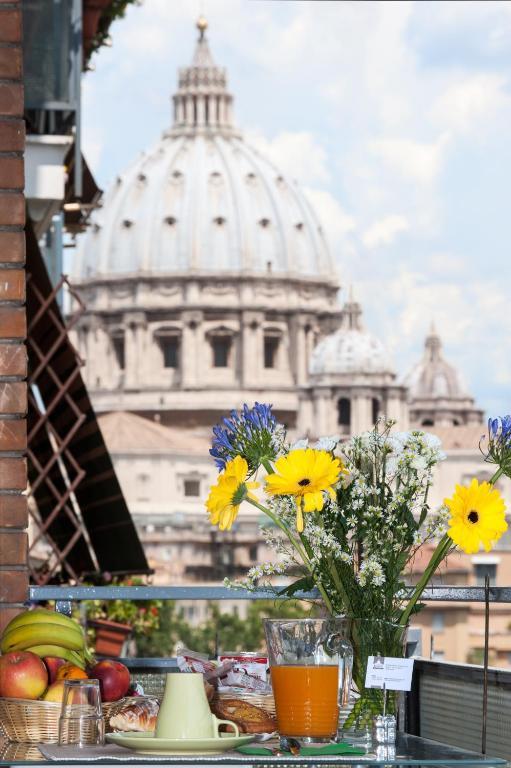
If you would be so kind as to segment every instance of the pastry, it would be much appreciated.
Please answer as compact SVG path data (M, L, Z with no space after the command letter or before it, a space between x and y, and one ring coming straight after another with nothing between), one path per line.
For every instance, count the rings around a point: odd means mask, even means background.
M146 697L140 697L138 701L135 697L130 699L108 719L109 728L115 731L130 732L141 732L154 731L156 727L156 723L159 709L159 703L156 698Z
M274 717L262 708L249 703L244 700L233 698L224 698L215 700L212 705L213 712L218 718L223 719L231 720L237 724L241 732L246 733L270 733L276 730L277 725Z
M209 703L211 704L212 701L215 695L216 691L213 685L206 680L204 680L204 683L206 695Z

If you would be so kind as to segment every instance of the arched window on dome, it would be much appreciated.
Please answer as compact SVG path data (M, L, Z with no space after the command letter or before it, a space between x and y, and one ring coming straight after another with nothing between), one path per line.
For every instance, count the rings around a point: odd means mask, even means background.
M379 398L372 398L372 423L375 425L381 412L381 404Z
M158 329L154 334L161 353L162 367L166 369L172 369L177 370L180 366L180 350L181 332L179 328L167 328L163 327Z
M264 369L279 369L279 364L280 348L282 337L282 331L278 328L266 327L264 330L263 350L264 364Z
M111 340L114 356L118 367L121 371L125 371L125 335L123 329L119 328L120 329L114 329L111 333Z
M264 367L267 369L273 369L277 368L278 352L280 341L280 337L275 335L265 335L264 340Z
M206 334L211 350L211 362L210 364L212 368L232 368L234 360L234 345L235 329L222 325L211 328Z
M337 409L338 417L337 421L341 434L349 434L351 426L351 402L349 398L342 397L337 401Z
M421 426L425 426L429 427L434 426L434 420L430 418L425 418L427 419L423 419L421 423Z
M216 336L212 338L213 367L218 368L224 368L229 367L229 362L231 346L231 338L227 336Z

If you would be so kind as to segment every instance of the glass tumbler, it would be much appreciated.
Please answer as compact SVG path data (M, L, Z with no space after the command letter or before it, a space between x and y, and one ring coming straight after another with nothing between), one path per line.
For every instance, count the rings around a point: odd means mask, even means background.
M352 659L352 648L347 638L349 631L349 622L342 618L279 620L265 619L264 623L279 734L284 737L292 737L303 743L328 742L337 735L339 711L339 701L344 688L344 678Z
M89 679L65 680L61 714L59 719L58 740L59 745L70 745L81 747L104 744L104 721L102 712L99 681Z

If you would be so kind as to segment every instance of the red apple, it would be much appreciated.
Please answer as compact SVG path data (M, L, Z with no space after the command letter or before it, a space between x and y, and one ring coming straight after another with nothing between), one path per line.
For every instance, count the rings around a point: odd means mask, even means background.
M127 694L130 684L130 675L129 671L125 665L117 661L109 660L102 660L91 669L89 673L90 678L99 680L102 701L105 702L117 701Z
M59 668L63 665L67 663L65 659L57 657L48 656L43 658L43 660L48 672L49 683L51 684L56 681L57 672Z
M41 658L32 652L24 651L12 651L0 657L0 696L10 698L37 699L43 694L48 684L48 672Z

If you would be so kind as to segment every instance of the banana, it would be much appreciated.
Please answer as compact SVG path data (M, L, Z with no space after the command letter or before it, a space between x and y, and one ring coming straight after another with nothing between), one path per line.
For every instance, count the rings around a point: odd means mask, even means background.
M23 650L27 648L39 645L55 645L72 650L80 651L84 649L85 642L83 634L75 629L70 627L66 627L50 623L38 623L36 624L17 627L5 633L2 638L0 645L0 649L3 654L13 650Z
M54 645L40 645L27 648L24 650L34 653L42 658L47 657L55 657L64 659L78 666L82 669L85 669L86 665L83 655L79 652L69 650L69 649Z
M64 627L68 627L84 633L81 625L75 620L56 611L43 608L37 608L33 610L26 611L14 617L6 626L4 630L4 634L9 632L13 629L23 626L45 623L50 623Z

